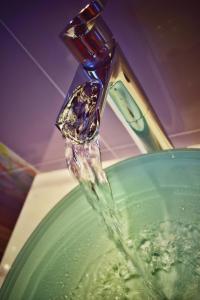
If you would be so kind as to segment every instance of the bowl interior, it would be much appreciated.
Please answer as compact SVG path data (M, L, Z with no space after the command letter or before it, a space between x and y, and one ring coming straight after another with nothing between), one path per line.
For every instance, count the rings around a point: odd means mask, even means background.
M123 161L108 169L107 173L123 225L124 235L132 239L130 249L134 249L151 276L155 278L156 288L160 289L167 299L199 299L200 289L200 172L200 150L174 150L139 157ZM33 233L18 256L7 276L0 293L1 299L9 300L46 299L96 299L149 299L148 292L140 276L130 276L125 261L119 252L107 237L105 229L96 213L91 209L80 187L77 187L53 208Z

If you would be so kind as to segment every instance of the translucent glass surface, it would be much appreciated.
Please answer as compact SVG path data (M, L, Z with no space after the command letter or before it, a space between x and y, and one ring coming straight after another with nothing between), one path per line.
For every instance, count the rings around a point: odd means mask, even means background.
M175 150L143 156L121 162L107 170L116 203L120 211L122 221L125 229L134 242L134 246L142 263L148 265L149 271L156 279L156 285L164 294L166 299L199 299L200 287L200 150ZM10 271L0 293L0 298L4 300L53 299L149 299L141 278L127 278L126 282L122 281L120 275L127 270L123 264L123 260L109 240L99 219L87 202L79 186L63 199L45 218L29 239L17 258ZM128 285L135 286L129 290Z

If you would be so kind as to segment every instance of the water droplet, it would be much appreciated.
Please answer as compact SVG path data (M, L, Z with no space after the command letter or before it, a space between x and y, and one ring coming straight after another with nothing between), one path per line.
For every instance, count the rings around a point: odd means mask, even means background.
M10 269L10 265L8 264L4 264L3 267L4 270L7 271Z
M127 242L127 246L130 248L134 247L133 246L133 242L130 238Z

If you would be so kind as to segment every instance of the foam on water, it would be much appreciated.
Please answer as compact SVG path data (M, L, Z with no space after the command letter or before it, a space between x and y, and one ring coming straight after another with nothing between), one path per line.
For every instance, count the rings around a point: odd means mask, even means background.
M200 227L196 224L186 224L166 221L155 226L142 231L136 241L137 245L137 249L143 263L148 265L150 271L157 282L157 286L165 296L165 299L176 300L199 300L200 288ZM136 300L163 299L158 297L150 296L142 279L139 275L131 273L123 256L114 250L109 253L104 254L95 265L91 265L86 274L85 273L70 299L74 299L109 300L111 299L122 300L132 299Z

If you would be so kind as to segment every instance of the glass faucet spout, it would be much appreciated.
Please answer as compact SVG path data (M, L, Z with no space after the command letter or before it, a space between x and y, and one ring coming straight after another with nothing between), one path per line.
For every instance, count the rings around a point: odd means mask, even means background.
M59 115L56 124L61 131L64 137L68 137L76 143L85 143L95 138L99 131L100 118L107 99L110 105L131 136L134 140L136 144L143 153L174 148L151 105L145 93L128 63L118 44L116 42L111 32L101 16L106 1L93 0L74 18L68 24L61 35L64 42L71 51L80 64L72 84L71 91L68 95ZM80 83L75 85L74 84L80 76L82 78Z

